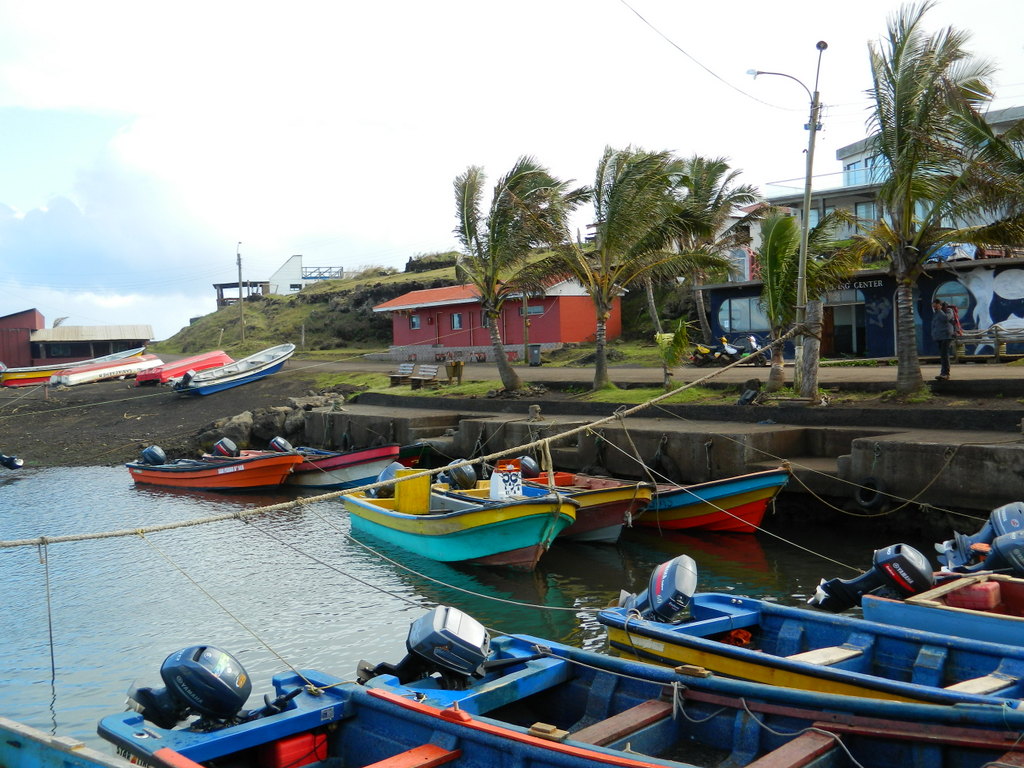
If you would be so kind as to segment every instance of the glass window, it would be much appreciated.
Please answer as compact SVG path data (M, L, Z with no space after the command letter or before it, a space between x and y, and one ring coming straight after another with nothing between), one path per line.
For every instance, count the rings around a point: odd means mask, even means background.
M718 317L718 323L724 333L740 333L759 332L764 333L770 330L768 319L761 307L759 297L746 297L748 298L726 299L719 308Z
M965 316L969 307L970 297L968 290L962 284L955 280L951 280L944 283L936 289L933 295L933 300L943 301L956 307L961 318Z
M450 315L451 323L451 330L457 330L462 329L463 326L462 315L461 313L454 313Z
M808 225L812 228L817 226L821 218L819 210L815 208L810 209L810 214L808 218Z
M486 328L490 328L490 323L489 318L486 311L480 311L480 327Z
M539 305L528 305L528 315L532 316L535 315L542 315L544 312L544 307ZM523 312L521 304L518 310L520 318L522 316Z
M412 330L416 330L420 328L420 324L421 322L419 314L413 314L409 316L409 328Z
M877 216L876 204L873 202L860 202L855 205L855 214L857 218L869 223L876 221L878 217Z

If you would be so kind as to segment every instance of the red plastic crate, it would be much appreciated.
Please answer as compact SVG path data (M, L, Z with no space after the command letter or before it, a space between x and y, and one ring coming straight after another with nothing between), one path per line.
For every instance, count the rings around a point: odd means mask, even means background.
M984 611L990 611L996 608L1001 600L999 584L993 581L987 581L982 583L972 584L950 593L946 597L946 604L952 607L956 607Z
M322 733L303 733L261 746L258 751L258 763L261 768L298 768L327 758L327 742L326 735Z

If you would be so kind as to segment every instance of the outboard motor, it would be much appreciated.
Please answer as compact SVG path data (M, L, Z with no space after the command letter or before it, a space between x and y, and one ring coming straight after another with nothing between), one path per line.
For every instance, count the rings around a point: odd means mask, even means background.
M481 677L484 673L484 663L490 651L490 639L485 627L472 617L453 607L437 606L432 612L420 618L411 625L406 643L408 654L397 664L382 663L374 666L365 661L359 663L357 673L359 683L364 684L367 680L382 674L394 675L402 685L427 677L438 675L445 690L464 690L473 677Z
M996 538L1017 531L1024 530L1024 502L1017 501L1004 505L993 510L985 524L975 535L969 536L959 533L954 533L954 538L935 545L938 553L938 559L944 570L961 571L970 566L970 570L980 570L972 567L977 559L984 560Z
M468 490L476 487L477 481L477 475L475 469L470 465L455 467L451 465L463 463L464 459L456 459L448 464L444 471L437 475L437 482L448 484L453 489Z
M147 465L151 465L156 466L165 464L167 460L164 450L159 446L155 445L151 445L142 450L140 457L140 463Z
M191 715L200 715L200 720L191 727L197 730L209 730L227 726L240 720L240 712L251 692L251 681L241 664L231 655L214 647L201 645L186 648L168 656L161 666L160 675L166 687L157 689L145 687L129 690L128 706L159 727L170 729Z
M630 611L635 611L645 620L658 621L671 623L677 620L679 616L688 606L697 586L698 575L695 561L689 555L680 555L672 560L657 566L651 575L647 589L637 595L622 592L618 604Z
M13 470L19 469L24 465L24 461L22 459L15 456L0 454L0 465L8 469Z
M864 594L891 591L901 599L930 589L934 584L934 574L931 565L922 553L906 544L896 544L874 551L872 568L861 576L848 580L832 579L828 581L822 580L816 590L815 595L808 600L809 604L836 613L844 611L860 603Z
M521 473L523 478L533 479L539 477L541 474L541 470L539 464L534 458L525 455L519 458Z
M396 480L398 470L407 469L404 465L397 461L391 463L381 471L376 479L376 482L384 482ZM395 490L394 482L390 483L392 484L373 489L367 492L367 496L374 498L394 498Z
M218 456L232 458L237 458L240 454L238 447L230 438L224 437L219 440L214 444L212 453Z
M286 453L290 453L294 452L294 447L284 438L276 435L268 444L268 449L272 451Z
M1024 575L1024 530L1018 530L995 537L985 551L975 553L980 559L972 565L958 566L950 570L967 573L982 571L993 571L1006 572L1018 576Z

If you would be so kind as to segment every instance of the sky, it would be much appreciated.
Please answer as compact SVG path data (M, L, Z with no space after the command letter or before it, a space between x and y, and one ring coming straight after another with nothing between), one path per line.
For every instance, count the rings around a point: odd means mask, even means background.
M482 166L493 183L523 155L531 155L560 177L589 185L606 145L722 157L764 192L802 186L808 134L805 130L821 40L827 42L816 77L824 111L814 159L816 186L839 185L837 149L866 136L869 42L881 39L898 2L863 0L853 5L806 0L710 3L675 0L462 0L350 2L343 0L157 2L4 0L0 16L0 316L36 307L48 321L76 325L150 324L158 341L215 309L214 283L236 282L240 254L243 280L265 280L293 254L302 254L305 267L401 267L413 256L456 249L453 179L471 165ZM930 31L949 25L972 32L970 49L996 64L994 109L1024 104L1024 51L1019 0L940 0L925 19ZM790 75L750 77L751 68ZM586 209L577 216L580 229L590 220Z

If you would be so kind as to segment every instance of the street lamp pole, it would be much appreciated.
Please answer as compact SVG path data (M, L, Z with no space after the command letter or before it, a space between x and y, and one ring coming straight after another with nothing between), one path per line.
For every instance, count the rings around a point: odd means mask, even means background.
M245 343L245 329L244 306L242 275L242 262L240 254L240 250L241 240L236 245L236 257L238 273L239 303L241 343Z
M809 132L806 160L803 205L801 216L801 235L798 258L796 321L798 327L806 321L807 299L807 255L809 238L813 167L816 134L820 127L820 98L818 88L822 53L827 49L828 45L825 41L819 41L816 45L818 56L813 92L798 78L784 73L755 70L749 71L755 78L759 75L775 75L785 77L798 83L807 92L810 102L809 120L806 127ZM803 372L804 335L801 331L794 339L795 350L794 371L794 389L801 395Z

